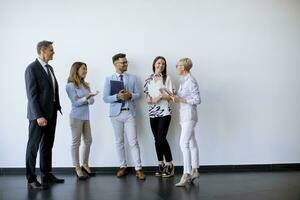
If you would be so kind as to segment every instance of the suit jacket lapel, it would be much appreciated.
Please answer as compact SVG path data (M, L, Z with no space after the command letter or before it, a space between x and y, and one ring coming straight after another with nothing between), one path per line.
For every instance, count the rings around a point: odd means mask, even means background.
M111 80L118 80L118 78L116 74L114 74L111 76Z
M124 87L128 89L128 78L129 78L127 74L125 72L123 80L124 84Z
M44 77L48 80L51 87L53 87L52 81L46 72L43 67L37 59L36 58L36 62L39 67L38 68L41 72Z
M58 83L56 77L54 73L54 71L51 65L50 68L52 74L54 78L55 84L55 91L57 94L58 90ZM52 83L52 80L51 81Z

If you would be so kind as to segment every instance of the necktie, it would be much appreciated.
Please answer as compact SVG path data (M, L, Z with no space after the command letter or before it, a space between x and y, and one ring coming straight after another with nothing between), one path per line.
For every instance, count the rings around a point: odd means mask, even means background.
M47 70L48 78L49 76L50 83L53 89L54 97L54 99L53 99L55 102L55 90L53 81L52 76L50 70L50 65L46 64L45 66Z
M45 66L47 70L47 73L51 83L52 88L53 86L53 81L50 70L50 65L46 64Z
M121 74L120 76L119 74L120 80L121 81L122 81L124 85L123 78L123 74ZM123 100L121 100L122 106L120 107L124 107L125 105L125 101Z

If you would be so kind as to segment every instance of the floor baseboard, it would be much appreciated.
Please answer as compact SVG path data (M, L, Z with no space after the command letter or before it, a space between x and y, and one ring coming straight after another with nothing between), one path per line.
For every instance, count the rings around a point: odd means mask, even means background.
M264 164L254 165L256 164L250 165L205 165L199 167L199 173L215 173L238 172L266 172L271 171L269 172L276 171L296 171L300 170L300 163L289 163L285 164ZM0 168L0 175L25 174L25 168ZM98 174L115 174L118 168L116 167L92 167L92 170ZM69 174L74 173L74 167L54 167L53 170L54 173ZM150 174L155 172L157 168L156 166L146 166L142 168L146 174ZM181 174L183 170L183 166L175 166L175 173ZM134 167L129 167L130 171L134 172ZM36 170L39 172L39 169Z

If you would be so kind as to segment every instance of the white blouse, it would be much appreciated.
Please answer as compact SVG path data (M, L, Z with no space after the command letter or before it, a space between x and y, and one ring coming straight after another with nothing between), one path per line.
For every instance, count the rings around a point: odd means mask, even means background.
M166 80L164 85L163 82L162 78L156 78L154 74L153 73L150 77L145 80L144 91L145 95L154 98L158 97L162 95L160 91L161 88L166 88L170 91L172 92L173 90L172 84L170 76L167 75ZM171 107L169 101L165 100L161 100L156 104L150 104L149 107L149 117L152 118L159 117L163 117L169 115L171 115Z
M180 86L177 94L179 97L187 100L187 103L180 103L180 107L179 111L180 117L180 123L188 121L193 121L197 122L198 121L197 110L197 105L201 103L201 99L198 84L195 78L194 78L190 73L185 76L181 78L180 79Z

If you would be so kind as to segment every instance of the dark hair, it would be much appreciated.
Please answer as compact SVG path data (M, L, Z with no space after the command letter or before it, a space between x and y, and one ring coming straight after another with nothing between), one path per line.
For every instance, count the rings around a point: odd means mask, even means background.
M123 53L119 53L115 55L112 57L112 59L113 63L119 59L120 58L125 58L126 56L127 55Z
M167 64L166 59L162 56L157 56L153 61L152 70L153 68L153 73L155 73L155 63L160 59L164 60L165 64L165 67L163 71L162 70L163 82L164 85L167 77Z
M48 41L44 40L39 42L38 41L37 48L37 53L40 54L41 53L41 49L46 48L47 48L54 43L52 41Z
M87 68L87 64L82 62L78 62L78 61L73 63L71 69L70 68L70 73L67 81L68 83L72 83L76 86L75 87L79 89L80 88L80 84L81 84L87 89L90 91L90 89L89 85L84 79L82 80L79 78L78 73L79 68L83 65L85 65Z

